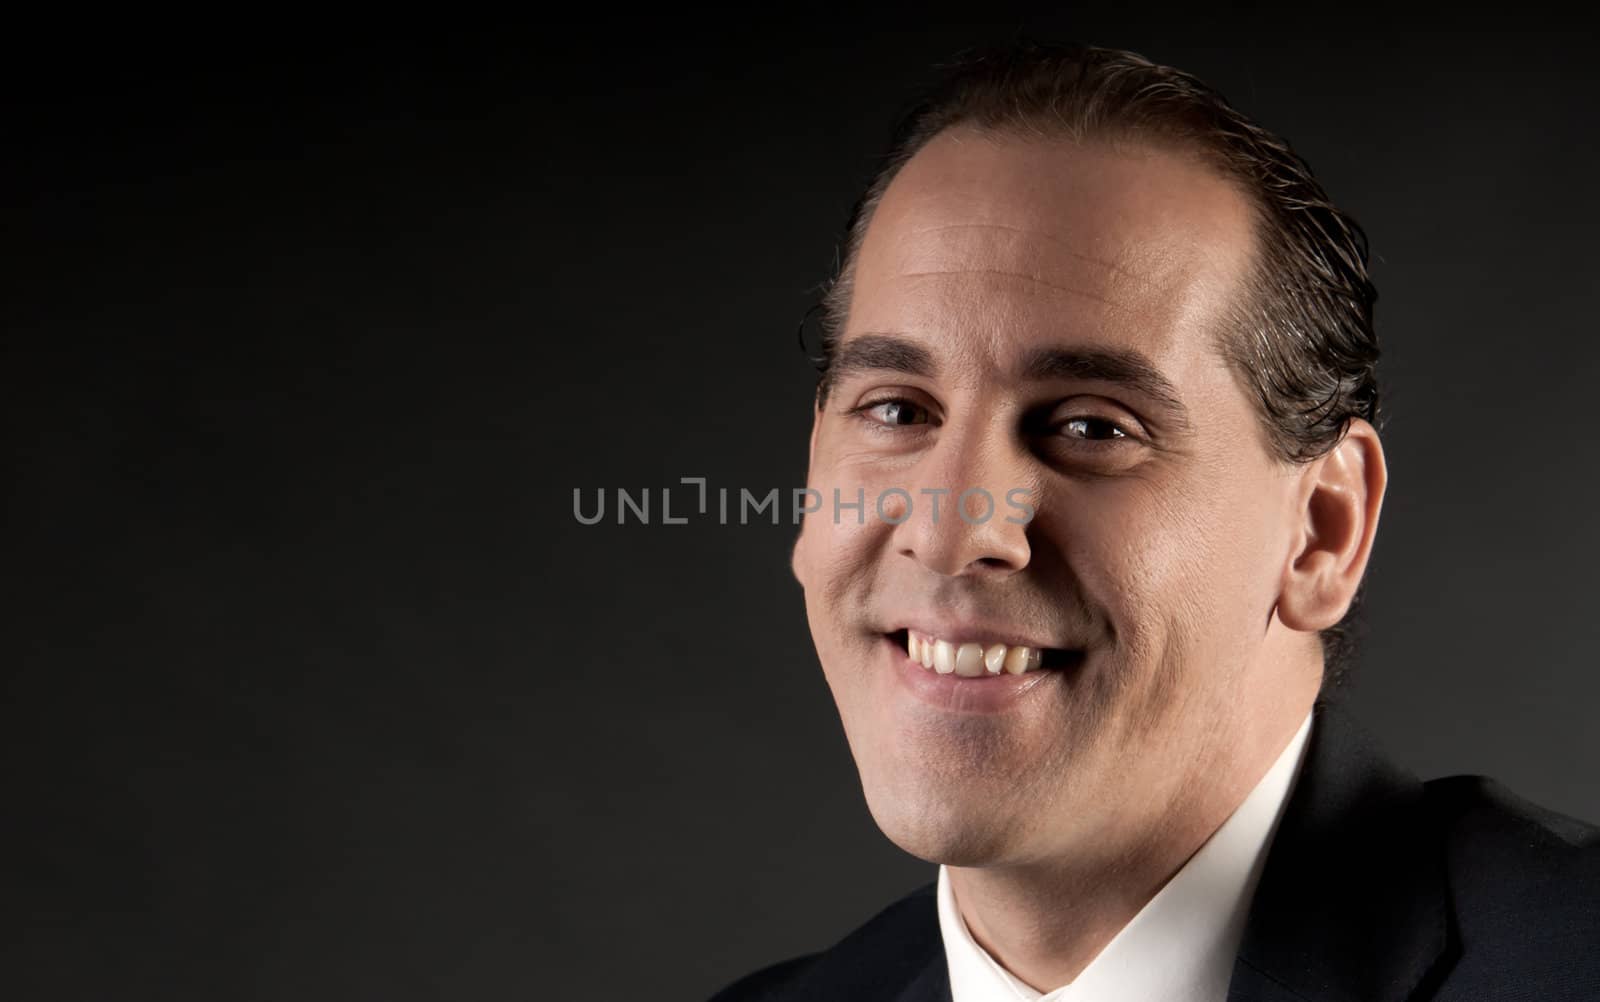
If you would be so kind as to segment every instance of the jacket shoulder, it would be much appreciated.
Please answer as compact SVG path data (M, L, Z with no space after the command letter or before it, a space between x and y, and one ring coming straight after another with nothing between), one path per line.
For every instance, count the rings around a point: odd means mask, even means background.
M1523 799L1492 779L1479 776L1453 776L1425 783L1425 801L1441 832L1460 955L1446 986L1469 984L1482 998L1536 991L1527 997L1563 998L1584 997L1590 988L1600 993L1600 960L1592 946L1600 940L1600 828Z
M748 974L722 989L709 1002L763 1002L767 1000L781 998L783 994L820 955L813 953L775 963Z
M1600 878L1600 827L1541 806L1515 794L1496 781L1476 774L1435 779L1424 784L1424 802L1431 817L1440 830L1454 889L1459 893L1464 888L1482 893L1526 891L1538 886L1564 882L1571 891L1598 889ZM1554 902L1527 902L1548 909Z
M711 1002L775 1002L805 999L891 998L923 974L933 959L942 957L942 942L938 929L935 885L930 882L891 904L826 950L786 960L760 969L733 982L713 996Z

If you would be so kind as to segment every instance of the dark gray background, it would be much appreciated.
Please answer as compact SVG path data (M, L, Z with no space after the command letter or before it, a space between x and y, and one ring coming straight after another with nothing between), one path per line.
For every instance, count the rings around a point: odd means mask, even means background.
M870 15L816 12L784 25L628 21L482 32L179 24L7 33L3 185L6 489L4 790L8 833L0 984L11 999L699 998L755 965L824 946L933 871L883 840L868 816L786 565L791 527L576 525L571 490L661 488L693 474L734 489L801 485L811 377L793 333L898 104L935 58L1018 29L1132 48L1196 72L1294 143L1372 236L1391 419L1385 437L1393 477L1371 574L1368 645L1350 699L1391 751L1424 775L1485 771L1552 808L1600 817L1595 738L1594 436L1597 83L1590 37L1519 6L1515 21L1415 24L1346 9L1293 23L1267 6L1214 13L1013 7L1002 23L933 27L913 8Z

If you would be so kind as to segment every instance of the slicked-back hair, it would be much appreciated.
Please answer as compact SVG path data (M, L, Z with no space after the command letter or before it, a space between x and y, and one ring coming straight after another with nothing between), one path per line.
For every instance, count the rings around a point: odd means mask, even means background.
M1298 464L1325 455L1339 443L1353 417L1379 426L1378 345L1372 322L1376 291L1367 273L1368 245L1361 227L1332 203L1310 168L1285 141L1254 123L1196 77L1129 52L1088 46L1023 42L1003 48L971 50L944 66L936 84L903 115L880 167L851 213L836 271L823 288L817 402L825 404L830 388L829 364L848 317L854 267L876 208L899 171L936 136L957 126L1025 138L1135 143L1195 157L1239 188L1255 210L1253 262L1243 291L1219 337L1220 349L1257 409L1268 448L1282 461ZM1362 592L1360 588L1342 622L1320 633L1328 682L1338 683L1353 659L1355 626Z

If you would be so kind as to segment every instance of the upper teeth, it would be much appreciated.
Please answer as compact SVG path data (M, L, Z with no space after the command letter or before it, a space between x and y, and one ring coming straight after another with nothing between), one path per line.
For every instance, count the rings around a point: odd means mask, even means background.
M911 659L942 674L956 674L967 677L978 677L986 674L997 675L1003 671L1012 674L1019 674L1039 668L1042 661L1042 650L1038 648L1000 644L983 645L975 642L954 643L908 630L907 649Z

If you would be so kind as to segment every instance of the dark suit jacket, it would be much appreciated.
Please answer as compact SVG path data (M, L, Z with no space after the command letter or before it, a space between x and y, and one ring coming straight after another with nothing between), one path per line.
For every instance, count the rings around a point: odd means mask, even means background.
M1385 760L1343 709L1319 702L1304 764L1267 858L1230 984L1229 1002L1353 1002L1357 1000L1600 1000L1600 833L1595 828L1528 803L1480 776L1458 776L1423 783ZM887 1002L950 1002L950 988L936 912L935 885L930 883L896 902L830 949L760 970L723 990L712 1002L872 999Z

